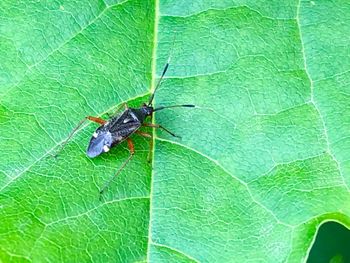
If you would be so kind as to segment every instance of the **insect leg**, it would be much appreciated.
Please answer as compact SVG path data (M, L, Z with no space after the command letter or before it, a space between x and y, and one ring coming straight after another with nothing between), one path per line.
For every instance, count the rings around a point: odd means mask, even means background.
M152 137L150 141L149 148L149 152L147 158L148 163L151 163L152 156L153 144L154 143L153 138L153 134L152 132ZM153 123L153 114L151 114L150 117L150 123Z
M148 127L159 128L167 132L171 135L178 138L182 138L181 137L176 135L169 130L162 126L158 124L147 123L143 123L142 125Z
M99 124L104 125L107 121L104 120L98 117L88 116L84 119L87 119L94 122Z
M106 123L106 121L100 118L91 116L87 116L79 122L77 126L73 129L67 138L60 146L57 152L54 156L55 157L57 157L58 153L62 152L61 151L68 142L73 136L80 127L84 124L86 120L90 120L91 121L102 125Z
M141 131L136 131L135 133L146 138L152 139L150 141L149 149L148 158L147 156L147 160L150 164L151 160L151 155L153 148L153 144L152 135Z
M145 137L146 138L152 138L152 135L141 131L136 131L135 133L140 135L141 136Z
M100 200L103 193L108 187L112 181L113 181L115 177L119 175L120 173L125 167L129 161L133 158L135 152L134 147L134 145L131 139L129 138L127 138L127 142L130 153L130 155L124 162L120 167L116 173L108 180L100 190L99 192L100 194Z

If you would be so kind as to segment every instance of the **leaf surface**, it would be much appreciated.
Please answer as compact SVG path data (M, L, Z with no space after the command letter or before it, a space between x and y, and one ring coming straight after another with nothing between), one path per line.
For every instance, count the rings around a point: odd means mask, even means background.
M193 262L242 262L248 260L255 262L299 262L305 260L318 226L325 220L336 220L349 226L350 204L349 186L350 178L350 112L349 35L350 5L344 1L232 1L160 1L126 0L118 1L15 2L5 1L0 4L0 54L2 61L0 67L0 176L0 258L4 261ZM99 201L98 190L115 172L129 155L125 143L96 159L88 159L85 148L96 125L87 123L56 159L51 156L77 123L86 115L105 117L124 101L135 107L146 101L170 54L171 60L167 78L156 96L155 105L194 104L199 108L166 110L155 113L155 121L182 137L181 141L161 131L156 131L152 164L147 163L148 141L135 135L136 155Z

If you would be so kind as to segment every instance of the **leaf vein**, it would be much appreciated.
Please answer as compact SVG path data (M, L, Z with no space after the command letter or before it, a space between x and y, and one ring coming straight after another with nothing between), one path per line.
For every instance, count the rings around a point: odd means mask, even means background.
M55 224L60 223L60 222L72 219L78 218L83 216L88 215L92 212L106 205L108 205L121 202L133 200L142 200L151 198L148 196L141 196L139 197L128 197L120 199L116 199L109 201L103 203L88 210L84 212L79 214L66 217L60 219L46 224L46 227Z
M167 245L157 243L153 242L152 243L151 245L158 246L158 247L165 248L171 251L184 256L191 260L192 261L197 262L199 263L200 261L196 259L191 256L190 256L183 252L175 248L171 247Z
M15 88L20 84L30 71L33 68L39 65L44 62L55 53L70 42L77 36L80 34L82 34L84 30L85 30L93 24L100 18L101 18L106 11L111 8L115 6L121 5L131 0L125 0L123 1L110 6L104 7L106 8L102 10L100 14L90 21L87 25L83 27L64 42L60 45L47 54L47 56L35 63L27 67L29 68L25 71L25 72L22 77L16 84L5 91L2 95L2 96L6 96L9 92Z
M225 8L215 8L213 7L202 10L197 12L191 13L187 15L178 15L162 14L162 17L166 17L183 18L188 18L201 15L211 11L216 12L223 12L236 9L245 8L251 11L256 13L262 17L267 19L281 21L289 21L293 19L291 18L276 18L265 15L264 15L259 11L255 9L248 5L244 4L242 5L238 5Z
M200 155L205 158L209 161L213 163L217 166L224 172L239 182L246 187L246 189L253 202L255 203L263 209L274 218L277 223L285 226L291 228L293 228L293 226L287 223L281 221L272 210L268 208L260 202L256 200L250 189L248 184L247 183L231 173L225 168L216 160L212 158L207 155L200 152L191 147L182 144L177 142L157 137L156 139L164 142L173 144L186 149Z
M304 45L302 32L300 20L300 14L301 0L299 0L299 2L297 6L297 11L296 20L298 27L299 34L301 47L302 57L303 55L304 69L306 74L310 82L310 86L311 102L313 105L319 116L321 123L323 127L323 134L326 141L327 147L327 152L331 157L335 163L340 174L342 178L344 185L349 193L350 189L348 185L346 184L345 177L342 172L341 169L339 161L336 159L334 154L331 149L331 144L329 139L328 132L324 118L322 115L320 110L314 97L314 82L308 70L305 51L305 45Z

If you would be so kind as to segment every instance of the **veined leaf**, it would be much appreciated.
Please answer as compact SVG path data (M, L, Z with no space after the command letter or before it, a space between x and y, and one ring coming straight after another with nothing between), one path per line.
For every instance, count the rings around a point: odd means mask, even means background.
M1 133L0 148L0 257L3 261L134 262L299 262L305 260L318 226L325 220L336 220L349 227L350 203L349 183L350 179L350 76L349 29L350 5L345 1L212 1L200 0L192 1L98 0L52 2L4 1L0 2L0 129ZM112 176L129 154L124 144L95 159L89 159L84 152L96 124L88 124L77 134L56 159L51 156L77 123L86 115L99 116L111 111L124 101L136 106L147 100L169 55L172 59L166 80L156 96L155 105L194 104L199 108L165 110L156 113L156 121L182 137L181 141L157 130L152 151L153 163L147 163L148 141L135 135L136 157L113 182L101 201L97 192L102 184Z

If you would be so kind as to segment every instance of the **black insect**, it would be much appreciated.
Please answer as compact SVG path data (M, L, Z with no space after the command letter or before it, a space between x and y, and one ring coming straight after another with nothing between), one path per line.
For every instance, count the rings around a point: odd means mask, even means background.
M129 108L126 103L122 104L126 109L120 114L113 116L107 120L102 119L98 117L88 116L83 119L71 133L66 140L62 143L61 148L65 145L86 120L89 120L97 123L101 125L93 134L87 149L87 154L91 159L103 153L108 152L113 147L118 145L122 142L126 140L128 144L130 155L125 161L114 175L103 186L100 191L100 195L105 191L111 182L123 169L126 165L133 157L135 152L133 143L130 137L134 133L147 138L152 138L152 135L138 130L143 126L162 129L175 137L180 137L158 124L148 123L144 121L149 117L152 118L153 113L157 111L169 108L182 107L196 107L193 105L188 104L184 105L180 105L162 106L155 108L152 106L153 99L157 90L160 86L169 66L170 57L164 68L161 76L154 91L151 95L147 104L145 103L139 108ZM152 139L150 145L150 151L152 148ZM119 107L116 112L120 111Z

